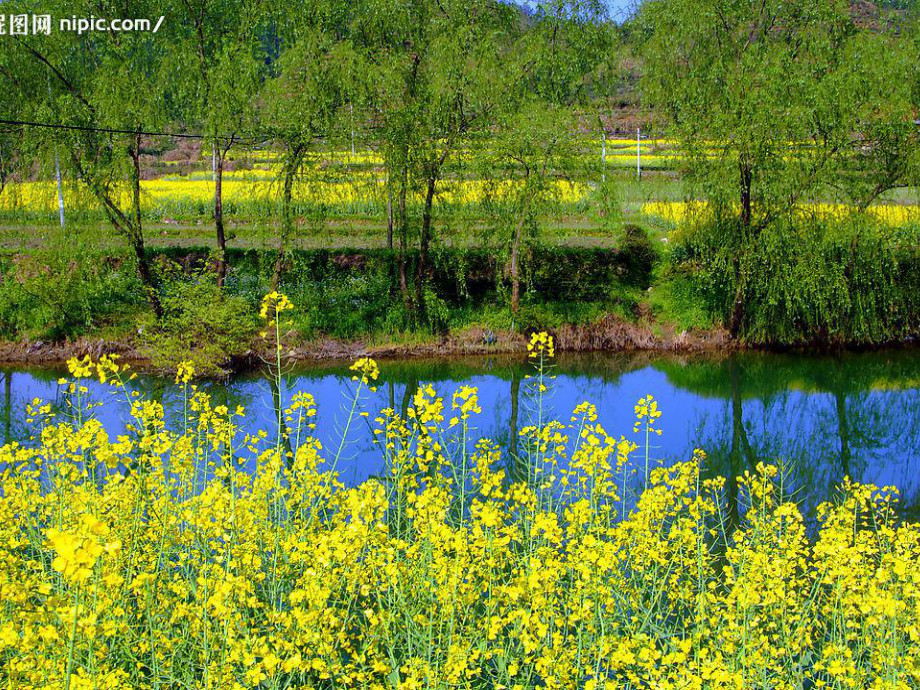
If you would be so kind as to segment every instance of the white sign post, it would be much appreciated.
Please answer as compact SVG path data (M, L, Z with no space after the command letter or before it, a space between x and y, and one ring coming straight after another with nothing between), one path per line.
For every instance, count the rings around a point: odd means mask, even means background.
M641 128L637 128L637 179L641 179Z
M606 131L602 129L602 180L606 180Z

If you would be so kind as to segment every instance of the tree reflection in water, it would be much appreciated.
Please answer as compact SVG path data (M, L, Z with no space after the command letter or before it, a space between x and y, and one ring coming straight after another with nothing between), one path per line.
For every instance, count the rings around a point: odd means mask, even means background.
M807 513L829 496L846 475L863 482L899 486L907 510L917 516L920 506L920 351L903 350L829 355L745 353L720 356L672 356L649 354L561 355L555 363L550 416L567 423L572 409L585 399L597 405L599 421L610 434L642 441L632 434L633 406L640 397L653 393L663 411L659 454L668 462L688 459L697 446L707 452L706 474L735 477L762 461L784 465L789 473L791 489ZM477 386L483 414L474 419L475 434L494 438L504 449L509 478L526 477L519 430L534 422L536 412L526 376L532 369L523 357L495 357L380 362L379 390L369 399L369 425L384 406L406 416L418 385L432 382L449 408L452 392L461 385ZM321 442L332 444L341 414L343 388L351 380L347 363L288 371L281 391L275 383L256 375L199 384L217 404L247 407L246 433L265 428L273 437L279 405L287 406L295 392L309 392L316 397ZM30 434L21 412L35 396L52 402L60 411L65 405L56 382L63 372L49 369L3 370L4 441L23 440ZM385 472L370 429L361 428L346 462L339 463L344 481L353 482ZM144 394L162 402L172 423L181 423L182 406L171 378L140 376L134 383ZM123 430L125 404L101 408L99 414L111 436ZM744 505L734 482L726 484L731 519L737 520Z

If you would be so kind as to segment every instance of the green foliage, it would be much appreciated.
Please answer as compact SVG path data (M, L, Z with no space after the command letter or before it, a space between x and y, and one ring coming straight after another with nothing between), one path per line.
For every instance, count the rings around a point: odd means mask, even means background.
M450 319L450 313L448 303L437 294L430 283L426 283L424 287L425 321L425 325L430 333L441 334L447 333L447 326Z
M521 62L522 86L546 102L571 104L585 100L595 80L591 78L611 53L612 26L604 20L606 16L606 4L600 0L551 0L537 3L531 30L524 34L516 47L515 58Z
M89 252L37 251L30 253L2 257L0 263L0 335L12 339L26 335L35 339L57 340L76 337L102 325L118 312L138 309L144 297L130 260L123 256Z
M249 349L256 331L257 310L247 301L226 294L206 277L194 276L190 278L171 279L164 287L163 305L164 315L158 320L149 322L142 327L143 350L158 369L174 370L181 361L192 361L197 373L204 376L224 375L234 358L242 356Z
M644 7L644 23L653 30L646 46L645 88L651 105L665 116L681 151L690 196L706 202L707 223L695 239L702 289L733 335L755 343L836 342L875 342L900 337L910 316L899 313L905 292L894 280L896 259L890 246L859 219L832 225L800 218L802 205L816 201L844 201L862 210L888 191L915 182L920 168L920 129L914 123L917 110L917 63L911 43L897 30L862 31L854 22L848 3L829 0L738 2L731 0L652 0Z
M713 314L727 323L736 307L739 288L743 305L739 336L748 343L770 345L819 343L830 344L877 344L917 334L920 323L920 260L916 234L909 243L862 214L841 222L830 223L800 219L772 224L756 238L744 243L723 243L724 233L710 225L698 228L685 237L680 252L682 269L693 272L694 290Z
M452 314L451 327L458 330L467 326L481 326L494 331L510 331L515 329L519 332L529 332L543 330L553 331L565 325L584 324L597 320L616 308L616 304L595 302L575 303L546 300L542 301L531 300L522 303L519 314L515 317L505 304L495 302L464 309L455 309Z
M622 181L613 176L606 176L598 183L592 194L592 202L596 206L600 221L604 227L610 228L623 216Z
M175 1L176 15L170 28L176 32L165 61L173 67L176 78L170 83L171 95L179 106L183 120L210 135L230 136L252 125L253 112L249 102L254 94L265 67L265 61L260 53L258 3L251 0L202 0L196 4Z
M654 322L672 325L680 330L708 330L715 326L719 319L704 298L699 279L685 266L668 263L658 265L649 297L649 306Z
M879 7L901 10L907 10L915 8L916 5L915 0L879 0Z
M436 333L509 303L523 322L550 325L563 304L575 320L601 309L636 315L653 281L652 309L681 323L701 324L731 312L731 327L753 342L849 339L872 342L916 329L911 251L875 229L821 227L818 238L792 218L804 204L843 201L862 209L881 196L920 181L920 68L916 59L920 38L912 2L888 0L874 16L844 0L648 0L626 28L611 23L602 0L546 0L529 5L481 0L365 0L297 3L254 0L124 0L121 16L164 17L160 33L60 32L8 41L0 55L0 112L6 119L45 122L63 127L9 127L0 132L0 195L6 182L36 182L50 197L54 170L63 168L69 221L107 223L127 243L143 289L121 269L129 260L100 261L95 257L19 256L6 265L0 299L0 329L9 336L30 332L56 338L92 330L123 306L137 309L137 295L146 295L159 315L157 272L147 265L146 219L216 221L219 258L224 259L224 215L236 217L229 238L279 249L276 262L266 255L227 276L225 300L183 280L164 289L170 306L162 324L147 328L172 351L198 347L215 363L238 347L228 332L193 341L195 318L214 325L213 309L234 324L238 310L281 285L298 303L297 330L349 338L413 328ZM216 170L231 169L242 149L273 151L260 162L281 173L275 183L222 204L215 176L214 200L177 196L150 209L139 183L157 170L149 162L168 147L168 138L140 133L160 129L202 133L205 157L216 147ZM647 116L668 126L667 138L676 140L685 178L655 173L641 180L599 168L598 133L645 123ZM658 236L626 223L648 200L702 199L715 218L705 238L696 237L673 250L674 269L661 266ZM357 246L380 245L388 221L393 252L297 253L298 240L324 238L332 216L369 221ZM579 232L608 238L624 232L616 252L539 246L553 225L572 232L566 214L581 214ZM318 159L355 143L380 155L381 166L365 155L347 165ZM48 212L4 204L3 219L14 223L47 222ZM326 195L318 182L362 180L373 193ZM90 0L73 0L67 12L83 17L100 11ZM5 14L31 13L28 0L7 0ZM454 192L451 184L472 179L487 192ZM641 77L645 113L635 111L635 83ZM197 289L188 306L173 292ZM578 181L580 192L569 194L559 182ZM484 244L461 250L475 233ZM611 120L611 105L624 111Z
M653 268L659 257L655 246L650 239L646 230L636 224L626 224L623 229L623 236L618 247L621 257L622 266L625 272L624 281L629 284L644 287L648 287Z
M649 287L648 244L639 240L638 244L638 255L633 257L625 247L616 252L583 248L562 248L543 246L534 249L532 258L525 264L525 283L542 298L563 301L603 301L617 285L622 284L643 289Z
M280 287L297 306L291 314L295 331L306 338L321 335L347 339L361 338L383 333L394 335L406 331L410 322L394 279L398 269L398 252L385 250L341 251L319 250L297 250L290 252L290 264ZM581 319L579 302L584 303L584 313L593 317L607 310L632 318L650 277L645 269L632 268L629 251L620 250L544 247L533 247L526 278L527 290L524 301L534 318L524 314L519 322L536 326L563 323L566 313L573 319ZM487 317L492 328L512 327L507 307L504 257L491 250L440 246L432 255L432 272L424 287L427 321L420 326L430 334L460 328ZM232 269L225 289L249 304L255 305L268 287L273 259L272 252L230 252ZM418 258L417 252L407 253L409 275L414 273ZM175 261L188 263L177 249L162 253ZM638 240L635 244L638 257L649 248L647 241Z
M390 297L391 279L388 266L382 262L365 260L359 257L353 260L346 256L325 261L326 252L319 255L297 252L294 256L290 272L286 275L283 290L297 306L291 315L298 330L304 334L323 334L348 339L387 329L389 309L393 303Z
M569 324L585 324L597 320L608 312L606 305L597 303L569 303L553 301L549 302L524 304L515 325L518 329L526 332L543 330L552 331Z
M644 21L654 30L646 48L644 88L650 104L666 119L684 157L684 171L696 194L708 200L712 210L723 222L734 218L745 231L757 231L802 200L833 187L863 207L880 194L916 176L919 130L911 123L916 116L916 95L911 92L917 73L915 49L895 32L858 30L845 1L825 0L738 2L731 0L653 0L644 6Z
M299 250L291 252L291 264L281 287L298 307L292 314L297 330L306 335L322 334L342 338L356 338L379 332L394 333L405 330L409 324L394 277L398 270L398 252L383 250L347 251ZM648 287L650 241L639 237L617 250L539 246L531 248L524 279L527 288L524 301L539 311L541 304L554 304L561 314L564 309L574 314L577 302L591 303L591 313L607 307L631 313L638 301L637 293ZM432 254L432 273L424 288L427 320L422 326L430 333L442 332L446 327L460 327L481 310L506 304L505 256L490 249L441 247ZM259 291L267 288L267 268L258 251L230 257L236 268L228 286L251 301L257 300ZM407 252L409 275L413 275L418 257L417 252ZM252 281L253 274L262 271L262 281Z

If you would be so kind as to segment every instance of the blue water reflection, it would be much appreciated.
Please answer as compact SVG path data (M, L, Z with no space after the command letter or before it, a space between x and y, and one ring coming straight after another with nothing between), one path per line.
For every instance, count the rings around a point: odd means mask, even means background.
M654 439L653 457L665 463L689 458L696 447L707 451L707 475L737 475L762 460L785 462L793 471L794 485L807 509L829 496L844 476L881 485L897 485L910 512L917 513L920 488L920 354L915 349L819 356L749 353L719 357L603 354L559 357L550 403L556 417L566 423L574 406L587 399L597 405L600 423L612 434L638 439L632 431L634 402L649 393L657 397L664 416L658 421L664 433ZM483 412L476 420L477 432L500 442L506 448L514 444L515 432L530 422L532 406L526 396L528 364L519 357L468 358L470 359L383 361L378 389L367 402L370 419L362 419L350 435L348 448L339 464L344 480L353 484L385 470L369 429L376 412L387 406L405 412L418 383L431 382L446 401L459 385L477 386ZM344 392L351 383L347 365L295 369L287 375L281 396L285 406L297 391L313 393L318 405L318 429L325 447L337 447L346 414ZM4 440L23 439L29 432L22 426L24 404L35 397L60 403L56 369L7 369L2 371L2 427ZM252 375L221 383L202 383L216 402L247 407L246 431L274 430L273 404L278 394L264 377ZM173 421L181 414L176 388L169 379L141 376L134 382L139 390L163 403ZM123 404L99 408L98 414L110 434L123 433L127 407ZM103 396L103 387L95 385L92 394Z

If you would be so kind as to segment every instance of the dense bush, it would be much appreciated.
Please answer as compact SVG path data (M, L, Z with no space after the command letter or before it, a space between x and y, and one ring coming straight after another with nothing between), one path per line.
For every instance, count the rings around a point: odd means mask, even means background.
M180 361L190 361L203 375L215 375L223 373L234 358L243 355L249 348L256 330L253 306L241 298L228 295L206 278L195 277L172 279L164 286L162 299L164 314L159 320L152 320L141 329L143 343L142 348L156 367L173 370Z
M290 252L289 268L282 282L283 289L300 306L293 318L302 333L320 333L347 338L405 329L409 322L398 287L398 252L385 250L299 250ZM628 292L628 304L634 305L633 288L647 288L655 252L643 230L637 228L627 234L619 250L538 246L528 250L523 271L524 292L522 323L535 327L549 327L565 321L565 312L575 314L577 302L591 303L584 308L594 314L605 305L618 309ZM431 271L425 283L425 321L419 325L433 332L455 325L474 309L492 311L492 307L507 308L508 292L505 257L487 248L439 247L431 253ZM267 289L273 258L272 253L249 251L230 254L232 273L227 285L250 301ZM417 252L409 251L406 256L410 295L414 299Z
M297 254L294 259L292 268L285 278L285 290L300 307L292 314L298 329L304 333L318 332L345 338L352 338L383 330L391 304L390 295L391 279L386 265L381 262L366 262L358 258L331 259L322 263L314 257Z
M398 285L398 252L386 250L291 250L281 287L300 306L293 316L295 330L302 335L359 338L414 329L437 334L479 322L494 329L542 329L589 321L608 313L634 319L647 303L654 317L683 328L706 328L720 321L728 325L741 296L737 335L747 343L771 345L811 343L869 344L901 339L920 333L920 245L916 228L891 229L862 216L839 222L793 219L775 221L745 242L735 228L698 225L677 232L665 261L642 227L626 225L617 249L531 245L524 251L521 312L511 320L506 257L487 248L439 246L433 249L423 291L426 308L421 318L406 311ZM131 260L118 254L47 252L11 255L0 260L0 336L58 339L92 332L120 316L123 328L143 325L142 341L161 366L170 366L191 351L201 370L216 371L246 349L254 328L246 316L269 287L276 254L262 250L230 251L230 270L223 295L212 282L213 258L205 249L171 248L154 251L157 270L165 276L162 289L166 313L162 324L153 324ZM415 300L416 251L406 253L411 300Z
M625 270L624 281L632 285L643 287L648 287L653 269L658 259L658 254L655 247L644 228L633 224L626 224L623 229L623 235L619 245L618 252L621 264Z
M532 259L524 264L525 280L541 298L561 301L603 301L619 283L644 288L648 288L652 263L650 242L641 229L627 235L622 247L618 250L568 247L539 247L533 250Z
M143 307L143 293L132 261L124 256L90 251L76 253L57 250L45 250L0 257L0 334L8 338L16 338L23 335L54 340L77 336L101 324L118 311Z
M920 321L920 259L918 234L892 230L862 215L836 222L797 218L773 222L744 242L738 239L738 231L705 224L685 232L672 258L693 271L696 292L709 308L728 325L737 314L738 335L748 343L765 344L828 343L871 344L900 339L917 332ZM740 312L735 302L740 298Z
M161 366L170 366L189 354L201 370L215 372L244 350L254 328L245 316L269 288L275 257L274 252L258 250L230 251L230 270L223 295L213 283L213 257L207 249L173 248L151 250L153 266L161 280L160 290L165 312L162 323L154 323L131 259L111 252L43 252L14 254L0 260L0 333L6 339L27 336L54 340L90 333L118 315L122 332L140 331L140 346ZM349 339L402 331L411 327L437 333L463 326L491 313L494 328L510 327L508 286L506 258L486 248L437 247L433 250L423 292L426 306L421 323L407 315L398 286L398 252L385 250L291 250L281 286L300 306L293 317L295 329L304 336L320 334ZM571 320L582 321L607 309L633 313L639 291L648 285L654 251L641 229L627 233L620 250L535 246L527 250L523 273L523 312L514 324L520 328L554 327ZM406 254L411 297L414 301L417 252Z

